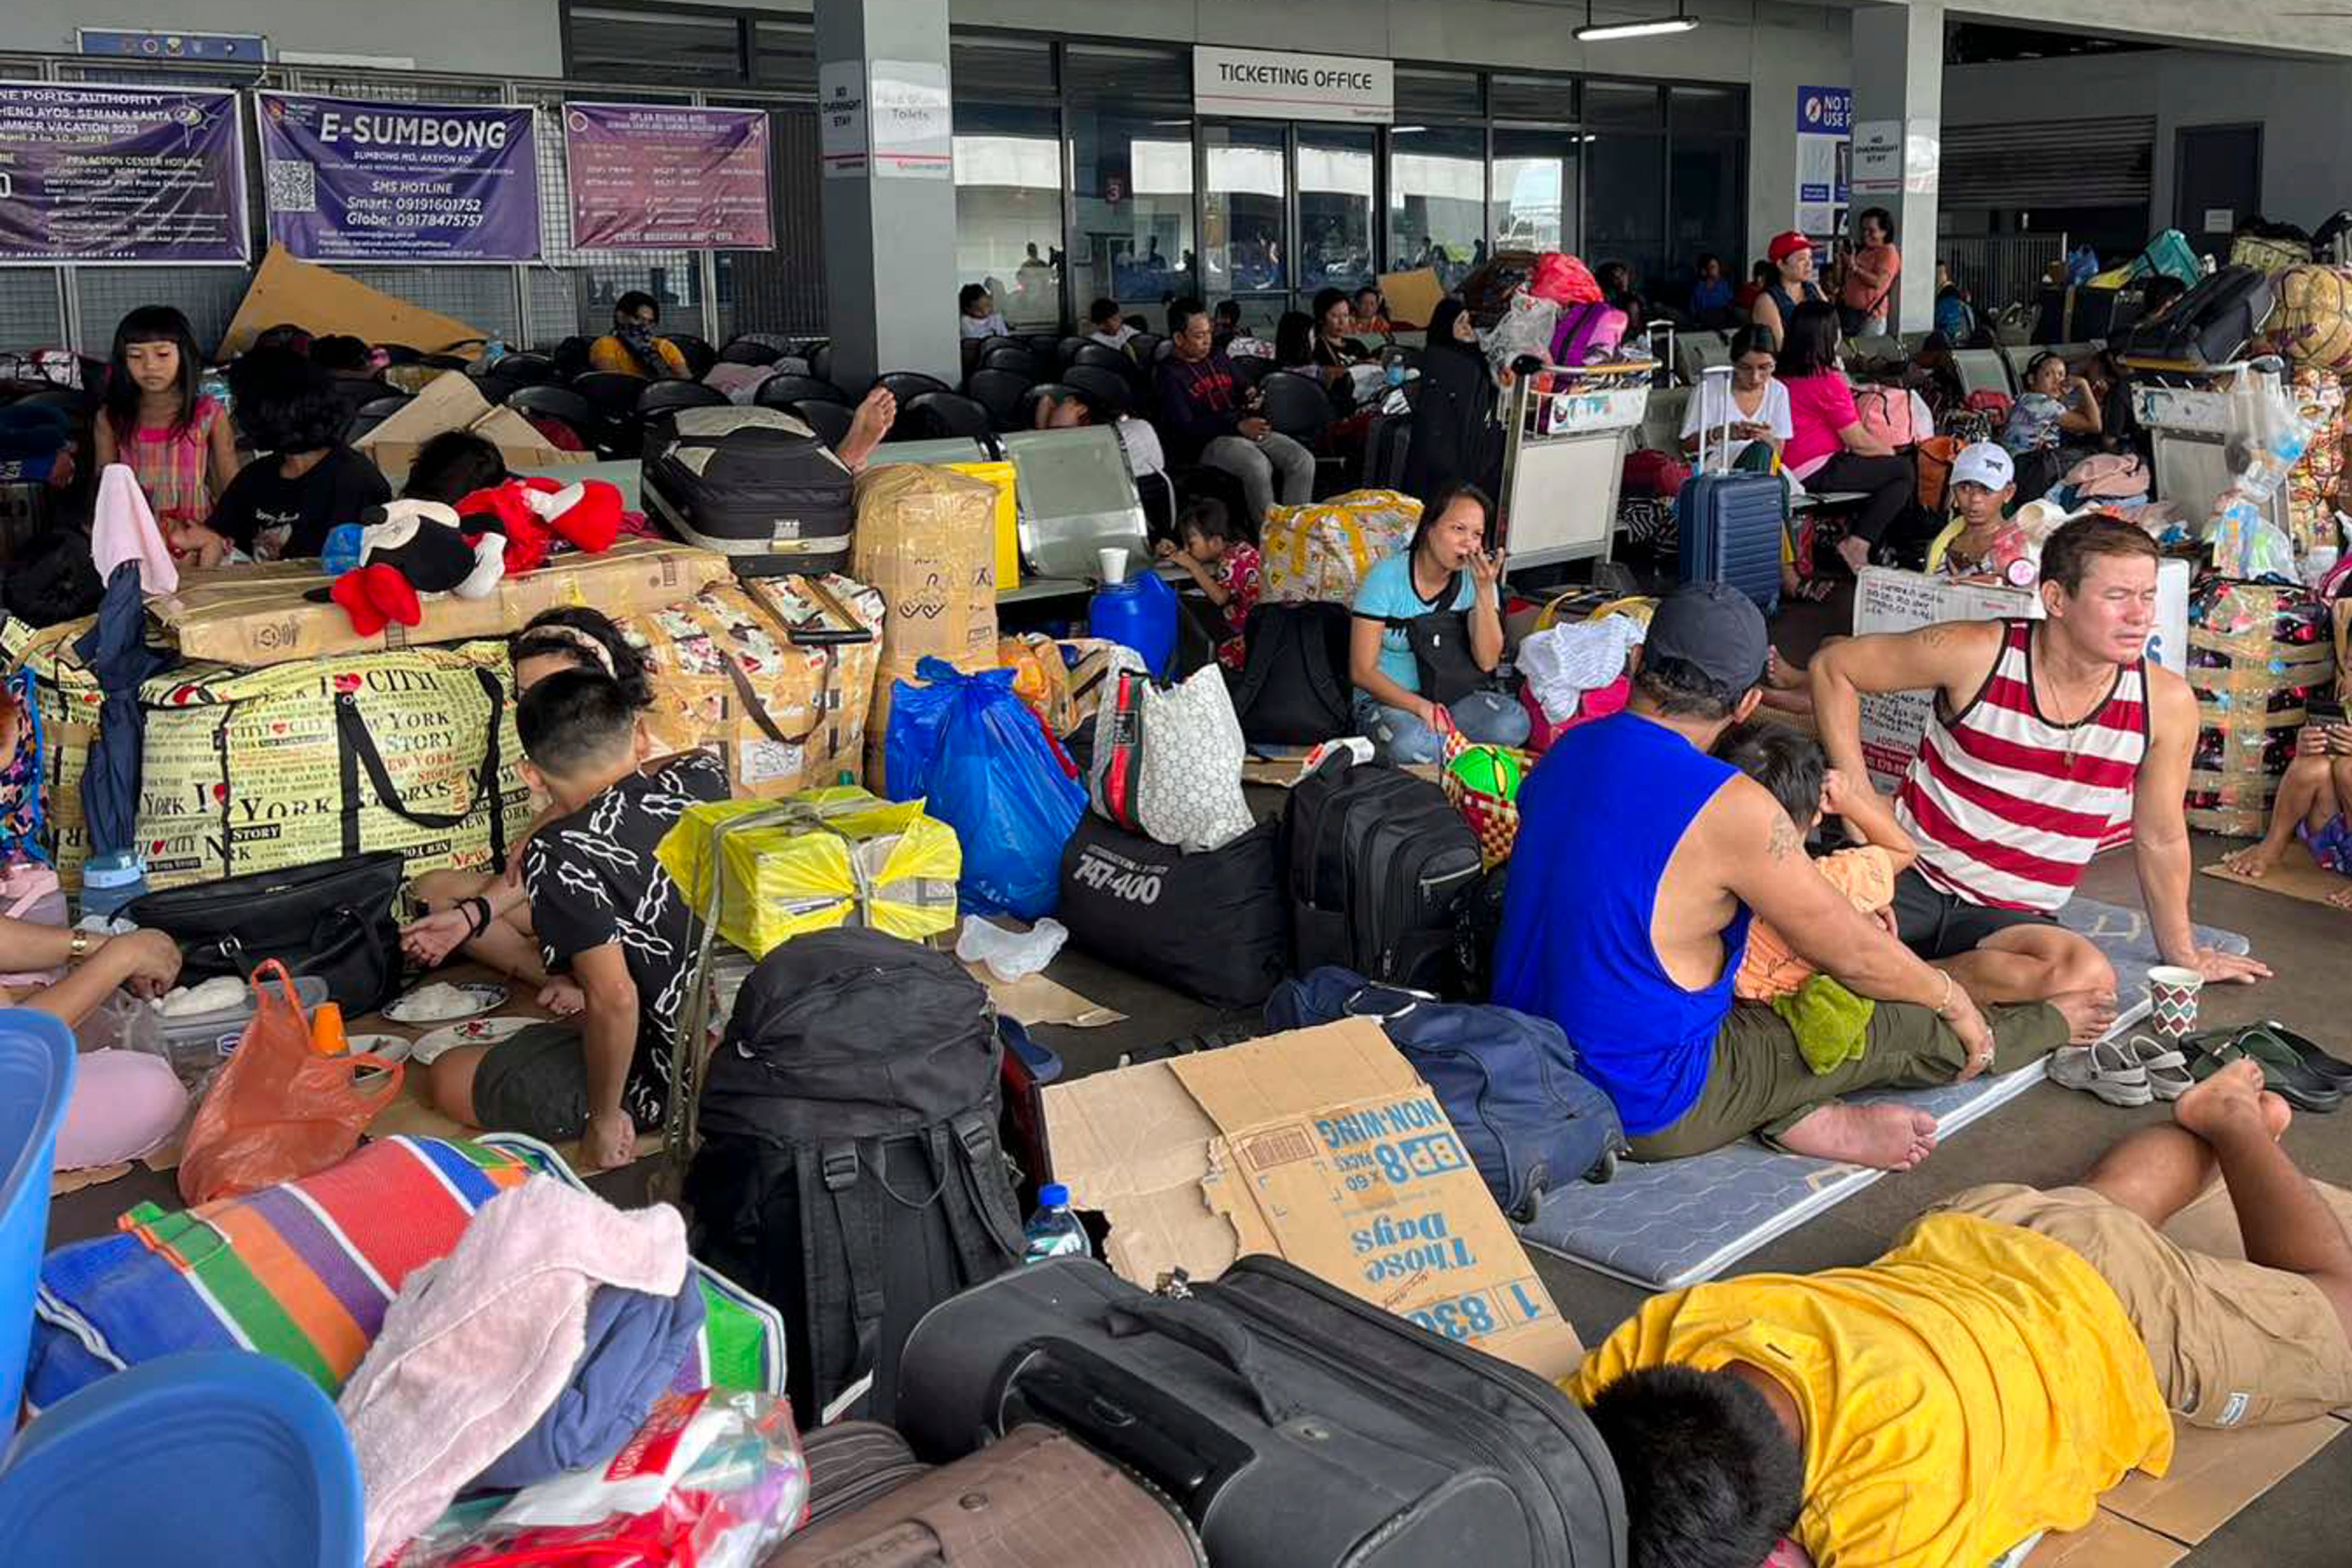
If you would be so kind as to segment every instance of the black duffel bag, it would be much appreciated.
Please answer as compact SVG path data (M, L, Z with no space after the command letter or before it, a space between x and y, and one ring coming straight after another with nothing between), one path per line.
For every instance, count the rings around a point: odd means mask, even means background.
M1289 910L1284 884L1279 821L1269 820L1218 849L1189 852L1134 835L1089 810L1063 851L1059 917L1080 949L1220 1008L1235 1009L1259 1006L1286 972L1290 947Z
M183 955L183 985L226 976L246 979L265 961L278 960L295 977L314 976L326 982L330 998L351 1018L379 1010L398 993L403 969L395 901L404 876L404 855L399 851L376 851L301 866L246 874L215 882L150 893L125 906L121 915L142 927L161 931L176 940Z

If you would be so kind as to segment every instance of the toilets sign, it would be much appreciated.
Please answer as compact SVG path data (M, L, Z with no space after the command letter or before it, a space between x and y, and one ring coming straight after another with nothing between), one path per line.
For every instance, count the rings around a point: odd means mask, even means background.
M1341 120L1384 124L1393 122L1393 66L1387 60L1255 49L1196 47L1193 51L1196 110L1204 114L1288 120Z

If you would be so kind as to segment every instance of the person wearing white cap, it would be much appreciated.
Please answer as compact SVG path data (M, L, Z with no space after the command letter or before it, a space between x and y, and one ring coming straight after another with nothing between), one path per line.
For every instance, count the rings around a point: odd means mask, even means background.
M1991 570L1990 560L1994 542L2016 493L2014 460L1998 443L1984 440L1967 446L1955 458L1946 491L1952 517L1948 524L1928 546L1927 571L1958 577L1979 575Z

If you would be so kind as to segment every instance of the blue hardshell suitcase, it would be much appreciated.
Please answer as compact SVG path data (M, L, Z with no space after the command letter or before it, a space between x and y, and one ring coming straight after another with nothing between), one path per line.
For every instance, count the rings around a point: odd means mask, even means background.
M1779 607L1786 488L1778 475L1727 471L1729 444L1727 425L1712 434L1702 423L1698 469L1682 488L1676 504L1680 580L1685 583L1721 581L1747 594L1769 618ZM1720 385L1723 407L1730 408L1729 366L1707 367L1695 393L1706 407L1711 388ZM1709 434L1716 435L1711 464Z

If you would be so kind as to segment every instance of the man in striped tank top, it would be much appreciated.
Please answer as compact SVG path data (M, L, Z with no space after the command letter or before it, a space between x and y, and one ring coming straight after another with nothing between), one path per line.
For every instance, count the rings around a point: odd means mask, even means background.
M1933 690L1935 709L1895 800L1899 823L1919 844L1918 862L1898 882L1895 906L1903 940L1986 1002L2040 1000L2072 990L2114 991L2114 970L2095 945L2054 922L2090 859L2114 827L2130 824L2145 904L2163 961L2197 969L2210 980L2249 983L2270 973L2261 963L2198 946L2189 912L2191 862L2183 800L2200 720L2188 684L2144 656L2155 620L2158 549L2140 528L2094 516L2063 525L2043 546L2040 591L2045 619L1942 623L1905 634L1859 637L1825 649L1811 668L1820 736L1832 766L1862 776L1859 694Z

